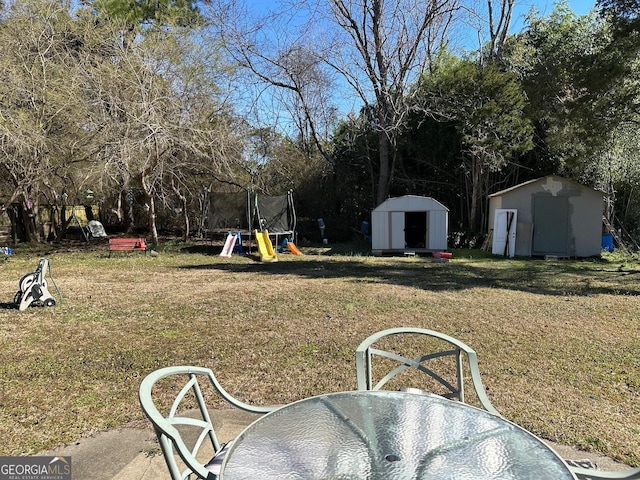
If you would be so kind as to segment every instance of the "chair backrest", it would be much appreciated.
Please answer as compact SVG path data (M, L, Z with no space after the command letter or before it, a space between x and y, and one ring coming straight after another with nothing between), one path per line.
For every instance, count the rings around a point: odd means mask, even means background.
M214 454L220 450L221 446L216 435L205 401L203 390L210 387L229 403L236 407L246 411L262 414L272 411L275 407L265 406L253 406L237 400L223 389L210 369L191 366L174 366L160 369L151 373L142 381L139 391L139 398L142 409L153 425L168 468L173 480L180 480L188 478L210 479L215 478L197 458L199 451L208 443ZM167 384L171 384L171 389L178 392L173 399L170 408L164 409L166 413L161 413L153 394L163 390L157 384L164 379ZM176 454L180 457L186 467L181 473ZM185 437L187 431L194 439L188 447ZM195 406L200 418L194 418L192 413Z
M401 389L406 386L429 391L447 398L465 402L464 380L466 363L473 387L481 407L494 414L500 415L487 397L479 372L476 352L470 347L456 338L431 330L419 328L403 327L380 331L370 336L359 345L356 351L356 363L358 390ZM408 381L412 384L402 383Z

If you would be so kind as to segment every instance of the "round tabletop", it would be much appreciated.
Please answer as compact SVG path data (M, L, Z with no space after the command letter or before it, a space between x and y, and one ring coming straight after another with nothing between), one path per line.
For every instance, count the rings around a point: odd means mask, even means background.
M355 391L318 396L292 403L266 415L249 426L235 440L223 462L221 478L225 480L286 479L318 480L323 479L386 479L475 480L576 479L568 467L554 451L534 435L504 419L468 405L433 395L383 391Z

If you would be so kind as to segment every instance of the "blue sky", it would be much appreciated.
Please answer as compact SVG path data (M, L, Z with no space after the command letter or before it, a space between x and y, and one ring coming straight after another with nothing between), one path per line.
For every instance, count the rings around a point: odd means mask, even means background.
M515 34L523 30L525 26L525 17L534 6L540 17L547 17L555 10L555 0L515 0L514 9L511 21L510 33ZM461 47L467 51L474 51L479 49L480 44L488 41L486 22L483 28L483 38L478 38L478 22L471 20L467 29L463 24L459 24L454 32L450 37L454 43L450 46L457 47ZM595 6L596 0L568 0L568 4L572 11L578 15L586 15ZM486 0L462 0L466 3L474 4L482 12L486 7ZM484 24L485 18L481 12L480 14ZM494 0L494 7L498 4L498 0Z
M517 33L523 29L525 16L528 14L532 7L535 7L541 17L545 17L551 14L555 8L556 0L515 0L514 11L512 18L510 33ZM487 38L479 38L477 27L478 23L470 24L467 29L463 25L459 25L452 37L457 45L462 47L467 51L473 51L479 49L479 44L487 41ZM277 10L281 5L278 0L245 0L246 3L253 12L262 13L271 9ZM586 15L594 7L597 0L568 0L567 2L570 8L578 15ZM486 8L486 0L462 0L466 3L472 3L481 8ZM353 92L349 92L349 98L353 99ZM353 108L357 111L357 107L346 107L346 110ZM494 4L498 2L494 0ZM486 35L486 31L482 35Z
M570 7L576 14L583 15L588 13L595 5L595 0L572 0L568 2ZM537 1L529 1L537 6L541 13L546 14L550 14L553 10L554 2L550 1L539 0Z
M524 19L532 7L536 8L540 15L544 17L549 15L554 11L556 0L515 0L514 11L512 18L510 33L517 33L524 27ZM268 10L280 8L278 0L245 0L253 11L263 13ZM597 0L568 0L567 2L570 8L578 15L586 15L595 5ZM476 48L477 38L477 33L473 34L473 28L470 34L472 38L470 41L471 48ZM472 0L471 3L475 3L481 9L486 7L486 0ZM463 36L466 34L459 32ZM494 3L499 3L495 0ZM463 0L466 4L468 2Z
M530 9L534 5L543 16L550 14L554 8L554 0L515 0L515 8L520 16L525 15ZM595 6L596 0L569 0L568 3L571 9L577 14L582 15L586 14ZM272 0L248 0L248 4L253 8L259 10L266 10L270 8L277 8L277 3ZM487 3L483 0L483 3Z
M523 18L529 11L533 5L543 17L553 13L555 1L551 0L516 0L514 8L513 25L516 32L521 28L523 22ZM570 8L578 15L586 15L591 9L595 7L596 0L570 0L568 3Z

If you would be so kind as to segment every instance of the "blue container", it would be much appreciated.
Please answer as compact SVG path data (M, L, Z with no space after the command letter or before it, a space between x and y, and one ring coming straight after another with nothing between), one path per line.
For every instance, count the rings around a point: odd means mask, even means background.
M614 250L613 243L613 236L610 234L603 234L602 237L602 242L601 247L602 245L602 250L607 250L605 251L611 252Z

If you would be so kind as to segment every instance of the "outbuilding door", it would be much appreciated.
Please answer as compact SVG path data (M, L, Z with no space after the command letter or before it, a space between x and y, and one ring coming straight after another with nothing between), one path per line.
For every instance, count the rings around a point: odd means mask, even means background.
M411 249L423 249L428 248L428 212L423 211L417 212L391 212L391 229L390 234L391 244L390 248L396 250Z
M405 242L406 248L413 249L423 249L428 247L428 234L427 230L428 220L428 212L421 211L423 212L405 212Z
M555 196L540 196L534 198L534 206L533 219L534 223L533 248L533 254L542 255L558 255L565 256L569 255L569 224L570 210L569 197Z
M405 219L404 212L390 212L390 249L401 250L405 248Z
M516 243L517 209L496 209L494 219L493 241L492 246L492 254L506 256L514 258Z

